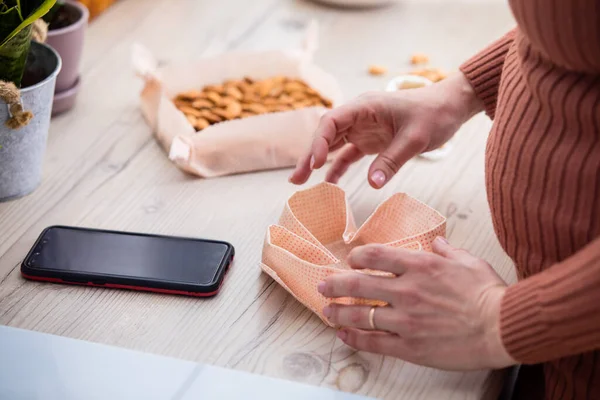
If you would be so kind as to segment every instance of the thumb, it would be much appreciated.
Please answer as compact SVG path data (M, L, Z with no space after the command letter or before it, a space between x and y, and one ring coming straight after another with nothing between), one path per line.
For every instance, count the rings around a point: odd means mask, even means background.
M412 134L408 134L399 133L398 137L393 141L389 147L378 155L371 165L369 171L369 181L372 186L377 189L382 188L398 171L402 166L414 156L422 152L428 146L428 141L426 135Z

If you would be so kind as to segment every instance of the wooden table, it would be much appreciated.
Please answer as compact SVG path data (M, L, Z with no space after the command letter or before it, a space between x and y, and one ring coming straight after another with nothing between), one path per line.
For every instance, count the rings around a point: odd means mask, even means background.
M53 120L45 162L43 185L33 194L17 201L0 204L0 323L13 326L197 361L388 399L466 399L495 398L502 383L502 374L488 372L451 373L415 366L398 360L353 351L336 339L334 332L262 273L258 267L265 228L276 221L286 200L297 188L287 183L288 169L207 180L195 179L181 173L168 160L151 135L138 110L138 93L142 85L133 75L129 66L130 46L135 40L144 44L164 60L194 58L206 51L289 47L298 46L309 19L316 18L320 24L320 46L314 61L338 77L348 99L366 90L382 89L391 75L380 79L368 76L365 69L372 63L387 65L393 73L407 71L409 54L417 51L430 54L434 65L455 70L461 61L512 26L512 18L506 5L494 0L464 1L404 1L394 7L371 10L341 10L298 0L209 1L189 0L122 0L90 25L82 68L83 86L76 109ZM236 261L220 295L209 300L125 291L77 287L27 282L20 277L19 264L42 229L52 223L223 239L233 243L237 251ZM484 188L484 147L490 123L482 114L464 126L459 135L454 152L444 161L430 162L418 159L410 162L384 190L376 191L366 185L367 160L363 160L342 181L360 223L380 201L398 191L406 191L447 215L450 241L489 261L509 283L515 281L512 265L500 248L493 231ZM321 170L308 184L315 184L324 177Z

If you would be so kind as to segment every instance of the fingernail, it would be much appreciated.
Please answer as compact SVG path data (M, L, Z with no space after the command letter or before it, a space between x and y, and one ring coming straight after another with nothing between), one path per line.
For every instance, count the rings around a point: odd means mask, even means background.
M323 313L326 318L329 318L331 316L332 312L332 310L330 306L326 306L323 310Z
M326 284L325 282L321 282L319 283L317 288L319 293L323 294L325 290Z
M435 240L441 244L445 244L448 245L449 243L447 239L441 236L438 236Z
M382 170L377 170L371 175L371 179L374 184L379 188L383 186L386 181L386 177Z
M315 159L314 156L311 156L310 163L310 169L313 170L314 168L315 163Z
M342 329L337 331L337 336L340 340L345 341L346 341L348 335L346 331Z

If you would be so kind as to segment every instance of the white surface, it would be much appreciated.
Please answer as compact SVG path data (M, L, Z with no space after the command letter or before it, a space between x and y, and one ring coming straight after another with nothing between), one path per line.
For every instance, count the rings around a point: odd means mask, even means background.
M388 5L395 2L400 2L400 0L314 0L314 1L326 4L343 7L374 7Z
M36 400L125 399L129 400L170 399L264 399L359 400L368 398L317 387L290 382L217 367L143 353L30 331L0 326L0 399L13 400L25 399Z

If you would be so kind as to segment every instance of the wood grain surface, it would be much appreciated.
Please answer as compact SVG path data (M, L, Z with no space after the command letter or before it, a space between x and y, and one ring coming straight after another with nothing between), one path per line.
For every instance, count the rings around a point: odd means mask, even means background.
M201 362L388 399L467 399L496 398L502 383L502 373L486 371L459 373L423 368L391 358L353 351L335 338L335 333L258 269L265 228L276 221L287 198L297 189L287 182L290 169L203 180L186 176L171 164L155 142L137 107L141 83L134 77L129 64L131 43L141 42L164 61L183 60L218 51L299 47L307 22L316 18L320 27L320 45L314 61L338 78L348 99L368 90L382 90L392 75L410 70L407 60L414 51L429 54L434 65L450 70L457 68L460 62L513 25L507 5L497 1L408 1L377 9L338 9L306 1L283 0L221 1L197 0L121 0L89 27L82 69L82 89L75 109L53 120L45 160L43 183L33 195L0 205L0 324L23 328ZM27 282L20 277L19 264L42 229L53 224L61 224L220 239L233 242L238 256L219 296L209 300L164 295ZM511 262L502 251L494 235L484 187L484 148L491 122L481 114L460 129L453 152L445 160L434 162L418 159L409 162L383 191L369 189L365 179L370 160L363 160L341 181L359 222L363 221L378 203L398 191L408 192L447 215L449 241L489 261L508 282L516 281ZM365 72L371 63L388 65L390 72L386 77L373 78ZM323 180L324 169L311 178L309 186Z

